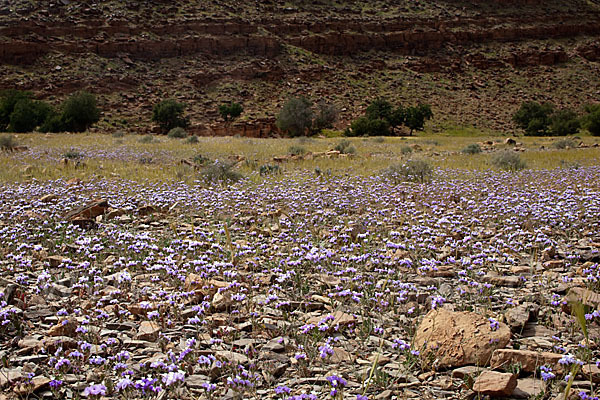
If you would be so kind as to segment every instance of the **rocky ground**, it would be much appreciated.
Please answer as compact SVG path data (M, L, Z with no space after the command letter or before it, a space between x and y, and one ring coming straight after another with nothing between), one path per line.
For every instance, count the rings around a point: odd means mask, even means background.
M422 184L394 183L382 177L322 176L299 171L283 179L267 177L259 183L244 181L230 187L175 183L144 184L128 180L38 181L0 185L1 298L1 398L304 398L366 399L503 397L508 398L557 398L570 380L574 397L593 396L598 371L598 263L600 259L598 166L513 173L486 171L471 174L468 179L454 171L437 170L433 182ZM582 306L582 327L575 317Z
M288 97L303 95L337 104L341 111L340 128L362 113L369 100L382 95L409 105L419 101L431 103L436 117L429 129L437 130L470 125L482 130L504 131L513 129L510 116L523 100L550 101L561 107L579 108L584 104L598 101L600 90L598 79L600 9L597 1L543 1L489 1L433 1L351 2L245 2L235 9L225 2L124 2L9 1L0 19L0 87L33 90L37 96L55 102L81 88L98 93L104 112L101 131L125 130L143 133L153 129L149 122L153 104L169 96L186 102L194 133L210 135L231 133L249 136L271 136L275 115ZM225 132L215 110L220 103L232 100L242 102L246 111L240 124Z

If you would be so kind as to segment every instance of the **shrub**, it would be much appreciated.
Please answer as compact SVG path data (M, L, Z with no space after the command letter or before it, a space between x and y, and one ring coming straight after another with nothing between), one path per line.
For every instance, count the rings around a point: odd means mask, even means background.
M390 136L390 123L383 119L370 119L367 115L359 118L352 122L350 130L346 131L346 136Z
M17 148L17 143L15 137L11 135L4 135L0 136L0 150L7 151L12 151L16 146Z
M563 110L555 112L551 117L550 120L550 126L549 130L552 135L557 136L564 136L577 133L581 126L576 113L570 110Z
M64 153L63 152L63 157L67 159L77 159L82 158L85 156L83 154L76 149L72 148L70 149Z
M588 105L585 109L588 114L583 118L585 128L594 136L600 136L600 103L595 105Z
M574 148L578 146L578 144L573 140L569 138L565 138L567 139L563 139L556 141L553 145L554 147L558 149L564 149L568 147L570 148Z
M50 132L54 133L63 132L66 130L63 121L62 115L57 113L51 113L42 124L39 129L42 132Z
M211 161L210 158L207 157L201 154L198 154L192 158L195 164L202 166L206 164Z
M162 101L154 106L153 111L152 121L157 122L164 134L172 129L178 127L186 128L188 124L187 119L182 115L185 108L185 104L179 103L173 99L168 99Z
M260 166L259 170L259 174L262 176L269 175L280 174L282 173L281 168L277 165L265 164Z
M354 154L356 153L356 149L351 143L349 140L343 140L337 144L334 149L342 154Z
M509 171L518 171L524 169L526 166L525 162L522 161L520 156L518 153L511 151L508 150L495 154L492 159L492 164L498 168Z
M313 121L313 128L314 132L320 132L324 129L328 129L333 127L333 125L337 120L339 112L336 106L332 104L328 104L324 102L319 102L317 106L317 112L315 117Z
M425 122L433 117L433 114L431 108L428 104L420 104L413 107L409 107L404 110L404 123L410 130L410 135L415 130L423 130Z
M462 153L467 154L474 155L472 154L477 154L482 152L482 150L479 144L475 143L471 144L470 144L461 150Z
M517 126L525 130L527 136L540 136L546 134L550 123L550 116L552 113L553 109L552 105L546 103L542 104L535 102L524 102L517 112L513 115L513 119Z
M114 132L112 136L114 138L123 138L125 136L125 132L121 130L117 130L119 131Z
M188 136L187 132L181 127L175 127L169 131L167 136L170 138L184 138Z
M241 104L234 102L230 102L232 103L220 105L218 109L219 113L223 119L227 122L232 121L239 117L243 111L243 108Z
M198 137L195 135L193 135L189 137L188 136L187 143L192 144L197 144L199 141Z
M47 103L40 101L33 101L29 99L22 99L17 102L10 116L10 122L8 128L9 131L14 132L29 132L33 131L47 119L53 112L52 108Z
M153 136L149 134L143 136L138 140L140 143L147 144L152 143L154 140Z
M403 164L391 166L386 170L384 171L384 175L395 183L406 181L421 183L424 183L430 181L433 175L433 170L431 166L427 161L421 160L410 160Z
M294 156L301 156L307 153L307 151L304 147L296 145L293 145L288 148L288 153Z
M402 146L400 150L401 152L401 154L406 155L410 154L414 151L413 150L410 146Z
M215 161L215 162L203 168L201 173L204 179L209 182L222 183L233 183L239 181L243 176L239 172L232 170L235 164L227 162Z
M10 117L13 112L16 105L19 101L23 100L27 100L31 99L31 93L11 89L0 92L0 131L7 131L10 123Z
M293 137L301 136L312 133L310 128L312 127L314 113L311 108L311 102L307 99L302 97L300 98L292 98L286 102L277 117L276 123L278 128L287 133Z
M62 106L62 113L61 117L64 125L64 130L71 132L83 132L99 120L100 116L100 112L97 105L95 96L90 93L83 91L71 95Z

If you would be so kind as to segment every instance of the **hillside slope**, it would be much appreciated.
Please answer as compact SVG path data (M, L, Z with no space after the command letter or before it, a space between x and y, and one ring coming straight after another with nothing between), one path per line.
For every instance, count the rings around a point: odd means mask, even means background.
M575 0L561 1L518 0L424 1L405 0L365 2L357 1L254 1L237 5L224 1L113 1L79 2L68 0L39 1L11 0L0 11L0 88L20 88L34 91L37 97L56 102L72 92L84 88L98 94L105 113L100 130L126 129L141 132L148 131L152 105L164 97L175 97L187 103L194 132L222 134L216 109L221 102L232 100L244 103L243 125L230 132L253 136L268 135L275 114L287 98L296 94L336 103L342 110L340 127L360 114L371 99L382 95L407 104L422 101L431 103L436 117L430 126L433 131L462 125L503 132L513 130L509 117L523 100L550 101L560 107L580 107L586 103L600 101L600 6L598 1Z

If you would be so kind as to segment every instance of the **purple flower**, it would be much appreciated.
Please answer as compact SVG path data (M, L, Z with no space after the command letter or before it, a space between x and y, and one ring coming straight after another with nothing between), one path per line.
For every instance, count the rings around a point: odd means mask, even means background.
M490 324L490 328L492 331L496 331L500 326L498 321L492 318L487 319L489 320Z
M83 393L83 396L87 397L88 396L95 396L102 395L102 396L106 395L107 391L107 389L105 385L101 384L97 384L86 387Z
M291 390L289 387L285 386L279 386L275 388L275 393L278 394L288 394L292 391Z

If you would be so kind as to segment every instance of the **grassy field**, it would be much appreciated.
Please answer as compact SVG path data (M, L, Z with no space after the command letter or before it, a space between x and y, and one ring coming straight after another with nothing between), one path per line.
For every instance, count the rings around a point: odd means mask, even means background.
M472 170L495 169L490 159L499 151L515 149L513 145L506 145L503 137L491 137L457 136L462 130L449 130L447 135L428 134L413 137L339 138L256 139L235 137L201 137L196 144L184 139L174 139L158 136L126 135L122 137L93 134L21 134L16 136L17 143L28 148L23 152L0 152L0 181L9 182L35 180L107 178L112 177L139 181L150 180L183 181L190 182L198 179L198 171L180 161L193 159L200 155L210 160L226 160L236 163L235 169L254 181L260 180L260 167L266 165L278 165L283 177L295 171L314 171L318 169L330 174L373 175L390 166L414 159L426 160L435 167L443 169ZM595 137L584 136L574 142L585 144L584 148L556 149L559 138L517 138L519 154L529 169L547 169L582 166L597 164L600 158L600 149L592 146L600 141ZM327 151L334 150L345 139L355 151L350 156L324 155ZM462 152L465 147L476 142L485 150L478 154L469 155ZM293 158L288 156L295 151L305 153L305 157ZM285 158L278 161L273 158Z

